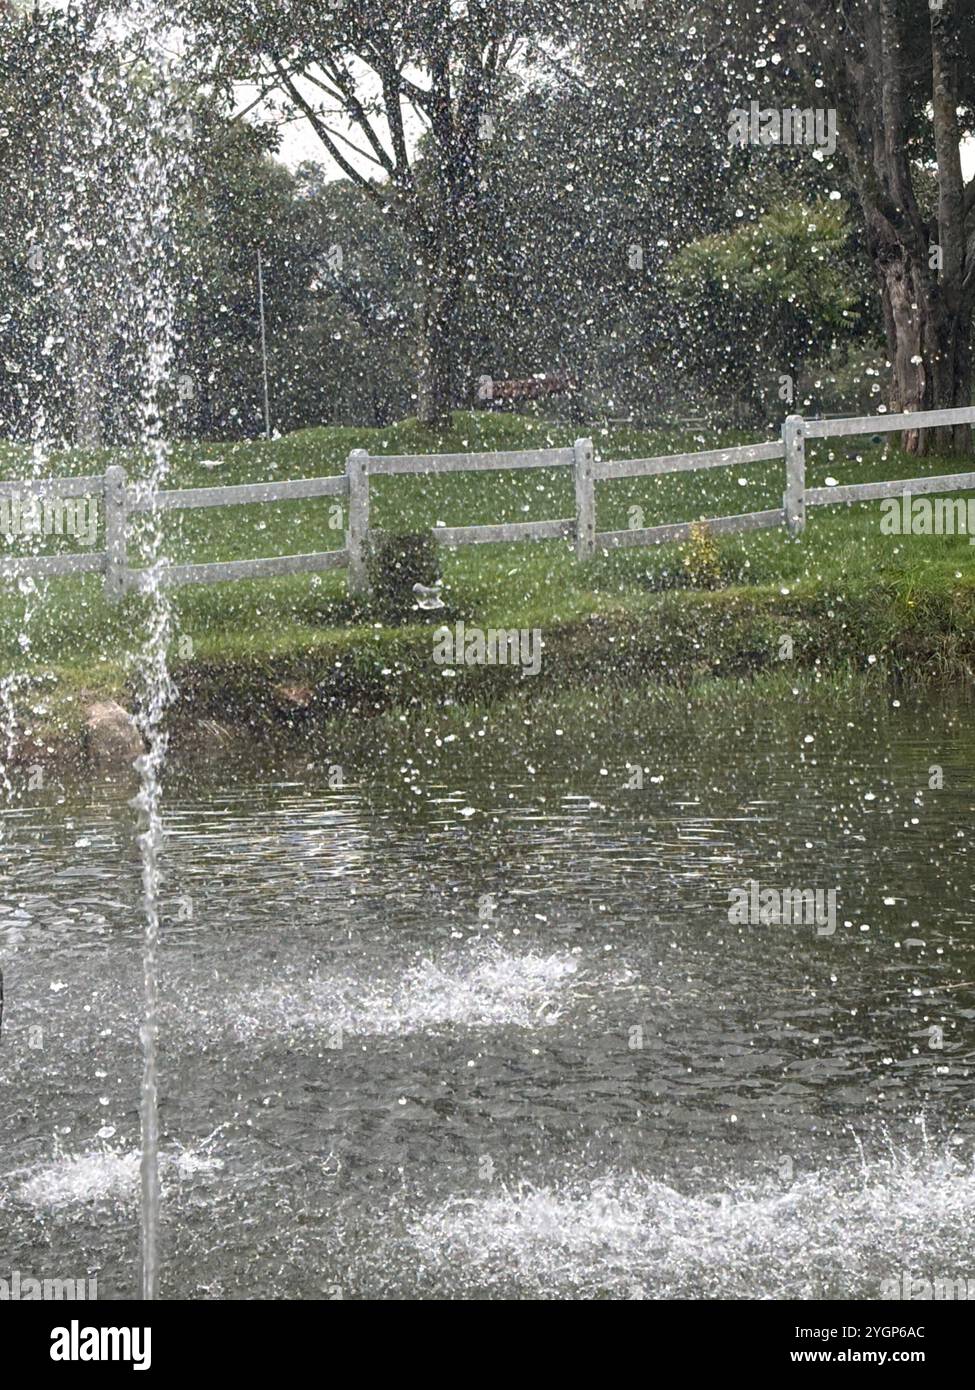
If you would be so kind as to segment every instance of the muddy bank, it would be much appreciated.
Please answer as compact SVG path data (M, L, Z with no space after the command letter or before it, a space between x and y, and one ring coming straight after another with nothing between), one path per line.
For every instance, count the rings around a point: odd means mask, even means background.
M484 707L514 695L534 701L563 690L633 688L648 683L682 686L709 679L747 680L762 674L814 671L825 677L869 670L901 686L944 686L969 684L975 671L975 590L968 586L905 597L879 588L854 600L821 592L728 591L656 595L640 612L622 611L529 633L541 645L533 665L469 664L462 657L480 657L476 628L469 623L451 661L445 661L434 628L353 628L325 635L313 651L257 654L243 658L174 660L171 666L179 697L167 716L172 754L182 759L218 756L231 745L256 738L328 742L338 725L367 722L397 710L407 714L454 705ZM18 708L17 764L51 761L108 773L128 771L138 750L128 716L138 712L135 686L129 681L102 691L95 680L74 690L54 672L45 672L43 701L28 689Z

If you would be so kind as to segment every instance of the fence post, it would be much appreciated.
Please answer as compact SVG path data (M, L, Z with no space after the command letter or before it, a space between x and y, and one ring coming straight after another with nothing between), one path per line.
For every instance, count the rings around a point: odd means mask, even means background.
M368 594L368 581L366 569L366 544L369 527L369 508L368 453L363 450L356 450L350 453L347 463L347 474L349 485L348 500L349 512L348 517L347 546L349 561L349 577L348 582L350 594Z
M576 559L581 561L594 555L596 526L594 479L594 447L591 439L578 439L574 446L574 468L576 511Z
M782 435L785 449L786 487L783 503L788 530L791 537L796 537L804 530L806 518L805 481L805 423L802 415L790 415L784 423Z
M104 476L104 498L105 564L104 593L109 602L118 602L124 593L127 574L127 507L126 503L127 483L125 470L119 466L108 466Z

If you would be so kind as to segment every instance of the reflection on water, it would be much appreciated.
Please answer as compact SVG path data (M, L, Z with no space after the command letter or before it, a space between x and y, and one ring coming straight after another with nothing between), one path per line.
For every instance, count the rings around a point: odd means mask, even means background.
M678 717L636 703L516 730L481 722L451 739L422 728L349 763L343 790L328 790L328 766L278 758L276 767L196 768L168 794L161 1052L164 1296L418 1297L873 1297L902 1270L967 1277L975 1127L971 1114L975 947L969 851L975 718L966 706L898 707L886 702ZM11 1266L40 1278L89 1268L103 1297L135 1292L140 978L139 866L124 794L102 785L25 799L6 817L7 877L0 881L0 944L8 999L0 1061L0 1221ZM838 931L824 938L814 928L728 924L728 892L753 878L764 886L838 889Z

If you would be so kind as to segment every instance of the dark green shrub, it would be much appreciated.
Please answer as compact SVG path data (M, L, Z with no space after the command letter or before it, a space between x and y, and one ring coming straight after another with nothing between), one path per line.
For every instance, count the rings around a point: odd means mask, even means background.
M370 530L366 555L367 576L374 605L388 622L416 621L422 615L415 612L417 600L412 587L418 583L431 588L439 579L440 558L437 545L429 531L414 533L392 533L379 530Z

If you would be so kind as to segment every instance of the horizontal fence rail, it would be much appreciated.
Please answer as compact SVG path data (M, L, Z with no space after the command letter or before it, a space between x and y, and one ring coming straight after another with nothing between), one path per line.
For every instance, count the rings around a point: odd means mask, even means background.
M330 496L344 496L348 494L349 483L346 474L328 477L279 482L161 491L153 498L137 488L128 488L126 505L129 513L238 505L257 503L298 501Z
M808 438L821 438L891 432L909 432L922 429L970 424L975 423L975 407L963 407L943 410L821 420L806 421L806 434Z
M900 496L907 492L912 495L917 495L966 490L975 490L975 472L894 481L832 486L808 490L806 497L807 505L811 506L885 499Z
M650 528L630 529L613 532L597 533L596 542L603 548L633 547L659 544L690 539L696 526L702 526L717 534L749 531L782 526L785 519L784 509L780 508L765 511L706 519L698 522L687 522L667 524Z
M14 579L28 577L51 577L90 573L104 573L107 554L103 551L83 554L64 554L45 556L3 557L0 561L0 579Z
M504 523L496 525L461 527L434 527L432 533L434 540L440 544L450 546L514 542L526 540L542 540L566 538L575 535L576 523L574 519L552 521L513 523Z
M784 445L782 440L762 444L742 446L724 449L636 460L602 461L597 463L594 470L596 479L602 481L641 476L653 476L669 473L722 467L784 457Z
M166 587L180 585L275 577L303 573L315 573L348 566L348 552L343 549L329 552L211 563L161 566L154 570L138 569L128 571L127 586L139 591L148 591L156 582Z
M40 499L53 498L73 498L86 497L93 494L101 495L104 484L104 475L90 475L49 479L27 479L20 481L7 480L0 482L0 499L27 496Z
M704 451L626 460L596 460L592 439L579 439L573 447L468 454L371 456L360 449L349 454L344 474L284 481L165 490L152 495L137 484L129 485L123 468L110 466L103 475L0 481L0 507L17 498L41 503L78 498L100 499L104 508L104 549L82 554L0 556L0 579L102 574L107 597L115 600L127 591L144 592L157 583L167 587L314 573L347 568L350 593L368 592L367 555L370 531L370 477L554 468L572 468L576 516L564 519L471 526L435 526L430 531L437 545L449 547L529 541L572 541L577 559L584 560L601 551L689 540L698 524L719 535L786 526L793 537L803 531L807 507L870 501L900 496L975 490L975 472L807 489L805 483L806 440L975 424L975 408L806 421L801 415L787 417L779 440ZM128 565L129 519L151 512L298 501L330 497L345 498L348 515L343 548L307 554L190 564L161 564L149 570ZM785 460L785 489L781 507L741 514L606 532L596 531L596 483L742 465L769 460ZM44 530L62 534L59 525Z
M431 533L439 545L498 545L510 541L558 541L576 534L576 525L572 517L564 521L502 521L501 525L436 525Z
M574 449L561 448L540 450L446 455L382 456L369 457L369 471L371 475L392 475L481 471L500 471L571 466L574 461Z

